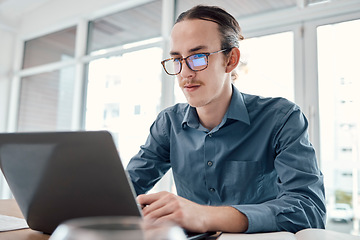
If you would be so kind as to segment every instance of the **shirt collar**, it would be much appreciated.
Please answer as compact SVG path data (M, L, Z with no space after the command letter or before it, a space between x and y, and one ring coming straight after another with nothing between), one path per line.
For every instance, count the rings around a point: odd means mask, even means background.
M250 120L246 105L245 104L243 95L233 84L232 86L233 92L231 101L228 109L226 114L225 115L228 119L232 119L244 122L248 125L250 125Z
M200 124L196 109L195 108L188 105L187 110L186 110L184 118L182 122L182 126L184 129L185 125L186 125L192 128L198 128Z
M248 125L250 125L250 121L247 109L244 100L243 96L233 84L232 86L233 93L232 95L230 104L222 122L224 122L224 119L232 119L244 122ZM185 115L182 122L182 126L184 129L185 125L186 125L192 128L199 128L200 123L199 122L198 116L195 108L188 105L188 107L185 113Z

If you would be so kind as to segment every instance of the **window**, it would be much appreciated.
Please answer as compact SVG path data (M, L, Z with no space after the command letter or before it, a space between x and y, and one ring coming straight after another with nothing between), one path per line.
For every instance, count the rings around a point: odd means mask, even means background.
M161 87L161 68L162 50L158 39L161 35L161 17L162 1L158 0L129 9L94 20L89 23L88 45L87 50L88 54L98 56L106 52L106 56L93 59L88 63L85 122L85 130L92 130L105 129L112 133L120 153L124 167L139 150L140 145L144 144L151 124L155 119L160 109Z
M360 112L359 114L360 104L359 92L360 86L359 58L360 52L360 32L354 30L360 28L360 20L339 23L321 26L317 28L318 42L318 65L320 124L321 155L322 168L325 178L325 185L329 208L332 208L335 204L342 203L349 204L354 212L358 207L358 200L360 182L358 177L359 167L359 154ZM330 227L334 224L329 221Z
M21 79L21 84L20 103L18 123L18 131L40 131L63 130L69 130L71 127L71 123L74 81L74 67L67 67L56 71L33 75Z
M86 111L85 129L90 130L106 129L117 136L118 146L124 166L126 166L131 157L137 153L140 145L144 144L151 124L155 119L159 109L161 93L161 67L162 49L158 47L151 48L127 53L120 56L114 56L107 58L103 58L92 61L89 64Z
M97 51L109 48L121 46L125 44L137 42L161 36L161 13L162 5L161 1L156 1L146 4L97 19L89 23L89 35L88 54L93 53Z
M75 52L76 27L71 27L66 29L53 33L30 40L26 41L24 48L23 69L25 69L50 63L67 60L68 59L74 58Z
M17 131L42 131L65 130L70 130L72 125L72 108L74 96L75 67L71 64L49 68L45 65L52 63L66 62L73 61L75 53L75 47L76 27L71 27L60 31L36 38L25 42L23 60L23 69L27 69L28 73L20 79L20 90L18 116ZM32 70L37 67L43 67L42 72Z
M269 97L284 97L294 102L294 37L292 32L285 32L281 33L246 39L240 42L241 62L237 70L238 76L237 80L235 80L235 85L241 92Z

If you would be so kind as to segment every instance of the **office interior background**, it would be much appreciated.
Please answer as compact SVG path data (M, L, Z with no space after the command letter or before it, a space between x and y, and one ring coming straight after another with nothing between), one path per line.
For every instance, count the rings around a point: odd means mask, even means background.
M326 198L329 211L338 203L347 203L355 217L348 223L328 221L327 229L359 234L359 224L360 210L359 206L360 130L360 0L149 0L0 0L0 132L97 130L106 129L112 133L124 166L144 142L151 124L160 110L175 103L186 101L178 87L176 78L166 75L159 61L168 57L170 32L175 18L182 12L200 3L221 6L236 17L242 28L245 39L240 43L241 63L237 69L239 77L234 83L240 91L270 97L284 97L298 104L308 118L310 139L316 149L318 161L325 178ZM153 191L164 190L174 191L170 172L161 180ZM11 193L2 174L0 180L0 198L12 198Z

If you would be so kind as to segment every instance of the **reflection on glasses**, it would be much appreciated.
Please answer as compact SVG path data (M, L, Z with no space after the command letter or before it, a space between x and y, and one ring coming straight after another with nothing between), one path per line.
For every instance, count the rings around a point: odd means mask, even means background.
M223 52L229 49L223 49L221 50L210 53L197 53L189 56L185 58L172 58L166 59L161 62L166 73L170 75L176 75L180 73L182 68L182 64L183 60L187 63L186 64L191 70L196 71L201 71L207 68L208 64L208 57L213 54Z

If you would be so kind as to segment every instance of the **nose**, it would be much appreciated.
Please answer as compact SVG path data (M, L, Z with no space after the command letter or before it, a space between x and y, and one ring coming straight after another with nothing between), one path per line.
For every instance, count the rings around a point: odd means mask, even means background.
M188 67L188 66L185 60L183 60L182 63L182 68L180 74L181 77L184 78L191 78L195 75L195 71L194 71Z

